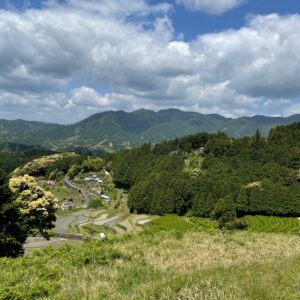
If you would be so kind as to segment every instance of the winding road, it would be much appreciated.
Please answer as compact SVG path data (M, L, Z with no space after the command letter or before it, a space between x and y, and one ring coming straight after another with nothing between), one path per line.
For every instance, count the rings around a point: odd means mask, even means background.
M79 191L82 195L84 199L86 205L88 205L90 198L87 192L80 186L78 186L71 181L68 175L64 178L64 182L66 186L72 189Z

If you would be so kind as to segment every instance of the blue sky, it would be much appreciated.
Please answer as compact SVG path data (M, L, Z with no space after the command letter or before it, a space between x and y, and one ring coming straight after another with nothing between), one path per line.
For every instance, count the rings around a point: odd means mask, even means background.
M275 13L282 14L280 15L289 14L300 13L300 1L294 0L246 0L243 4L236 8L221 15L211 15L204 12L186 10L183 6L177 5L172 12L172 18L174 27L177 33L184 33L184 40L190 40L195 38L199 34L223 31L225 29L237 29L244 26L247 16L260 14L265 15ZM7 8L10 4L21 10L30 5L31 7L40 9L43 5L43 1L39 0L32 0L28 1L20 0L5 0L0 3L0 8ZM163 1L158 0L149 0L149 4L158 4ZM174 1L168 0L167 3L174 4Z
M300 13L300 1L294 0L246 0L243 4L236 8L221 15L212 15L199 11L192 11L186 10L183 6L177 5L171 13L174 27L177 33L184 33L184 40L192 40L200 34L223 31L225 29L236 29L244 26L248 15L265 15L275 13L283 15L288 14ZM20 0L5 0L0 3L0 8L6 8L11 5L21 10L29 6L31 7L40 9L43 5L43 1L39 0L32 0L28 1ZM163 1L158 0L150 0L149 4L158 4ZM169 1L166 3L174 4L174 1Z
M187 40L193 39L199 34L223 31L225 29L237 29L245 25L245 21L249 15L255 15L262 14L264 15L273 13L284 14L300 13L300 1L294 0L247 0L245 3L238 7L221 15L210 15L200 11L189 11L181 6L176 7L173 16L174 26L177 32L182 32ZM160 1L156 0L152 0L151 3L159 3ZM170 3L174 3L174 1L167 1Z
M204 113L217 113L230 117L260 114L285 116L300 112L300 1L290 0L181 0L172 1L148 0L68 0L29 1L11 0L0 2L0 61L2 68L0 72L0 118L22 118L64 123L74 122L99 111L122 109L128 111L143 108L158 110L171 107Z

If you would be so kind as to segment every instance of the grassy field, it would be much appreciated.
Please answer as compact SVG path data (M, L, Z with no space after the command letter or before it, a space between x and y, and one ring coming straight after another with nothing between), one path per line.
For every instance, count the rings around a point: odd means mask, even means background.
M220 299L279 299L300 299L300 245L299 236L275 233L229 232L215 231L210 232L187 230L180 236L176 232L159 230L155 233L147 233L125 236L104 242L91 242L75 245L36 251L32 256L15 259L0 259L0 299L146 299L205 299L209 300Z
M148 227L148 231L155 231L153 232L162 231L169 231L180 232L182 233L195 228L195 225L192 223L187 221L184 217L180 217L176 215L168 215L166 216L157 218L151 222Z

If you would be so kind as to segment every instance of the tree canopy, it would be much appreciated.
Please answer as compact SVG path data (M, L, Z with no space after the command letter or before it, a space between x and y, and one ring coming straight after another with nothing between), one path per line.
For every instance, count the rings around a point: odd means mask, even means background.
M55 213L57 206L56 200L50 192L47 192L40 188L34 178L27 175L14 178L12 178L8 181L4 173L0 170L0 256L6 256L15 257L23 253L23 245L29 235L39 233L48 238L47 230L54 227Z
M238 216L249 214L256 214L286 216L300 216L300 210L300 123L274 128L265 139L258 130L254 136L240 139L229 138L225 133L210 134L202 133L159 143L153 147L148 143L139 148L122 151L107 157L113 172L115 184L120 187L129 189L129 199L128 204L131 211L162 215L172 213L183 215L187 213L197 216L217 218L222 227ZM186 164L192 156L194 160L197 155L201 170L197 172L189 172Z

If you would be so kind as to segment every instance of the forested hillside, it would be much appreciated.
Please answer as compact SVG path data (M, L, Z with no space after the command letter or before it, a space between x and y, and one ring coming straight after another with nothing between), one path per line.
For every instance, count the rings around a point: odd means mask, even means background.
M44 123L19 120L12 121L0 120L0 138L2 141L19 143L30 145L41 145L49 149L63 151L71 151L78 150L86 152L88 148L94 152L101 150L109 151L140 146L146 142L156 143L164 140L168 140L183 136L200 132L205 132L214 133L221 131L235 138L253 135L258 128L264 137L267 135L271 128L281 125L285 125L300 121L300 115L296 115L286 118L261 116L247 117L243 117L235 119L227 118L214 114L206 115L194 112L186 112L175 109L169 109L156 112L149 110L142 109L129 113L122 111L109 111L96 114L89 117L75 124L67 125L48 124Z
M0 143L0 163L3 169L8 173L9 173L18 167L23 165L37 158L47 155L53 154L54 152L43 147L39 146L31 146L20 144L11 143L7 142L8 143Z
M238 139L232 139L224 133L211 134L205 133L183 137L169 142L164 141L152 147L148 143L137 149L128 150L111 155L107 158L110 162L116 185L130 190L128 204L131 211L161 215L175 213L180 215L188 213L195 216L212 217L218 219L221 226L242 216L252 214L287 216L300 216L300 210L300 122L288 126L272 129L268 137L264 138L257 130L255 136Z

